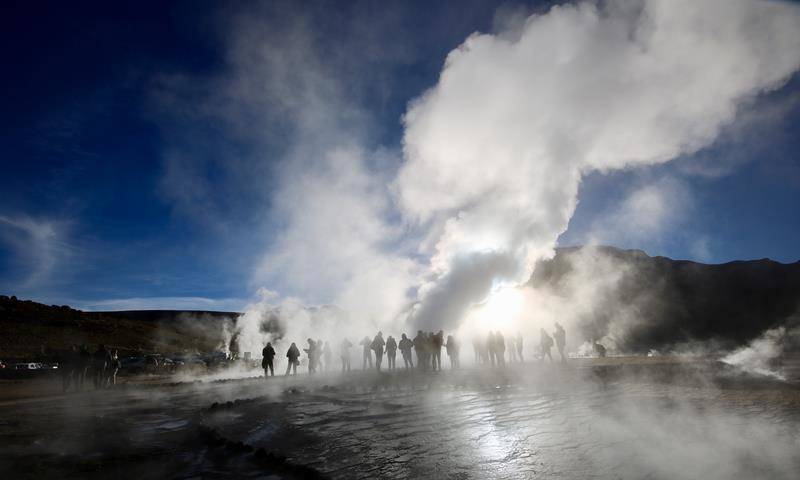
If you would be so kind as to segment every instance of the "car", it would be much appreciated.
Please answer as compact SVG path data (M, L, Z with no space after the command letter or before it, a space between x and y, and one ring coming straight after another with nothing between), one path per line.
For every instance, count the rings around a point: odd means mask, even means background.
M146 364L145 357L135 356L130 357L125 357L120 360L120 369L125 372L134 373L140 372L144 370Z
M156 373L162 363L161 355L153 354L149 354L144 357L145 366L144 364L144 370L149 373Z
M14 364L14 370L40 370L44 368L43 364L36 362L24 362L22 363L18 363Z
M228 355L224 352L220 351L216 351L209 354L204 355L203 359L208 367L209 369L214 368L221 368L227 366L228 362Z
M171 361L174 367L177 368L184 367L185 363L182 359L174 358L168 358L165 360L167 360Z
M173 372L177 366L176 362L169 358L160 357L157 366L159 371Z
M170 357L175 363L176 370L206 370L206 362L198 356L194 354L175 354Z

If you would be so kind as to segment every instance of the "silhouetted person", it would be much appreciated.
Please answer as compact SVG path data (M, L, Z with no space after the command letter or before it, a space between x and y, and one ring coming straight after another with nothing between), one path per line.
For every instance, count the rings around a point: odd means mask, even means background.
M435 335L434 333L432 340L433 354L432 359L433 365L433 369L441 371L441 351L444 344L444 335L442 330L439 330Z
M446 344L445 348L450 361L451 369L459 368L460 363L459 358L459 354L460 346L456 342L452 335L448 335Z
M487 334L486 345L491 366L495 366L497 362L497 353L495 341L495 337L492 331Z
M95 389L103 388L105 387L104 382L106 373L106 369L110 359L110 354L104 345L98 345L98 349L94 354L92 359L93 381Z
M399 343L399 348L403 357L404 365L406 369L414 367L411 350L415 344L409 339L404 332L401 337L401 341Z
M349 340L345 338L340 345L340 357L342 364L342 372L350 371L351 367L351 358L350 349L353 345Z
M368 364L370 369L372 368L371 345L371 341L367 335L358 343L362 346L363 352L363 357L362 370L366 370Z
M487 338L481 338L480 336L476 336L472 346L477 346L477 351L478 363L486 365L490 364L490 356L489 343L487 342Z
M308 370L309 374L316 372L317 358L318 353L317 350L318 348L316 342L310 338L307 339L308 344L308 348L302 350L306 352L308 359Z
M116 386L116 377L121 366L121 362L119 358L118 350L114 350L111 355L110 362L107 369L107 385L112 386Z
M74 388L77 390L79 386L78 383L78 375L80 359L77 345L72 345L62 356L59 363L59 368L62 379L62 387L64 392L67 392L71 384L74 384Z
M518 361L517 356L517 352L515 346L515 339L513 336L509 338L510 348L509 350L510 354L509 362L513 363L517 363Z
M518 332L516 338L515 345L519 359L520 363L524 363L523 352L523 337L521 333L522 332Z
M474 363L477 365L481 363L482 359L481 342L478 336L474 336L472 341L474 354Z
M300 363L299 358L301 354L298 348L294 342L293 342L289 348L286 355L288 362L286 373L286 375L289 375L291 369L292 375L296 375L297 371L297 367Z
M563 327L556 321L555 326L554 337L555 343L559 352L562 362L566 362L565 347L565 331Z
M274 376L274 359L276 352L269 341L262 350L262 369L264 369L264 373L265 379L268 375Z
M551 353L551 349L553 345L553 339L548 335L546 331L542 328L540 331L540 341L541 357L544 361L545 356L549 357L551 362L553 361Z
M414 349L417 359L417 369L424 369L424 347L425 339L422 330L418 330L417 334L412 341Z
M239 344L238 339L239 335L238 333L234 333L231 338L229 345L229 360L237 360L239 357Z
M332 351L328 341L326 341L322 352L324 360L324 370L327 372L332 365Z
M396 354L398 346L396 341L393 336L390 335L386 341L386 351L388 362L388 369L391 371L396 369Z
M505 349L506 351L505 339L500 331L496 331L494 336L495 348L495 354L497 359L498 365L502 366L505 365Z
M377 335L374 338L371 344L371 349L375 352L376 360L376 370L380 372L384 350L385 342L382 336L382 332L379 331Z
M419 362L423 369L423 370L427 371L431 369L431 358L433 349L432 340L432 333L427 333L423 332L422 337L422 358Z
M78 390L84 390L84 383L88 377L92 372L92 355L89 351L87 345L82 345L79 351L79 362L76 370L78 378Z
M432 370L436 370L435 356L437 343L436 334L433 332L429 332L426 337L427 341L426 342L427 349L426 356L428 360L428 368ZM441 347L439 347L439 352L441 352Z
M595 341L593 345L595 351L600 358L602 358L606 357L606 348L601 344Z

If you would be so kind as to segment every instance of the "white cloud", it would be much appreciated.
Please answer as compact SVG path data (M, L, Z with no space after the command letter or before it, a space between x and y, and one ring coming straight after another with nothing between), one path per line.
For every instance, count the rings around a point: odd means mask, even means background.
M0 215L0 240L11 248L22 270L22 276L13 287L24 290L39 286L49 281L56 268L74 252L66 240L65 223L47 220L36 219L26 215L18 215L12 216Z
M234 298L225 298L215 299L200 297L133 297L129 298L106 299L95 301L79 301L71 303L77 308L88 311L115 311L138 310L184 310L240 312L248 303L248 299Z

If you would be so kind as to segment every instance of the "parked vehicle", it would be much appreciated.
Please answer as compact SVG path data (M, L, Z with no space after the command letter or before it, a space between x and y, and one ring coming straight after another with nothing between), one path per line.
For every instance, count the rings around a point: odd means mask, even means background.
M171 357L177 370L194 370L203 371L207 369L206 363L203 359L196 355L190 354L176 354Z
M175 371L177 367L177 363L171 359L164 357L159 358L158 370L161 372L166 372L171 373Z
M145 368L146 363L145 361L145 357L141 356L133 356L131 357L125 357L120 360L120 370L125 373L141 373Z
M204 355L203 359L209 369L222 368L228 365L228 355L224 352L220 351L216 351L206 355Z
M144 371L148 373L157 373L161 364L161 356L156 354L148 354L150 355L145 355L144 360Z
M42 363L34 362L27 362L25 363L18 363L14 364L14 370L41 370L45 367Z

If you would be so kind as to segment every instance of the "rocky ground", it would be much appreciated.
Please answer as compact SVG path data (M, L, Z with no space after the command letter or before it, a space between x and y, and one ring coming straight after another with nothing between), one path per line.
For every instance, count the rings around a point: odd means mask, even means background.
M216 379L208 377L184 383L168 379L133 379L111 391L61 394L32 385L3 385L0 389L0 475L4 478L218 478L232 476L263 478L794 478L800 467L800 384L745 376L714 361L637 358L573 361L566 365L525 364L501 369L470 368L436 373L392 373L358 372L295 377Z

